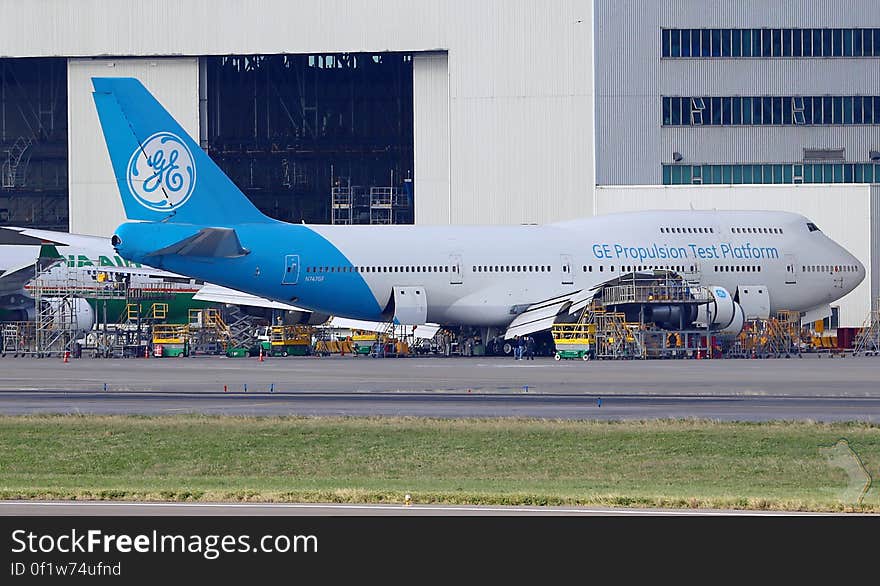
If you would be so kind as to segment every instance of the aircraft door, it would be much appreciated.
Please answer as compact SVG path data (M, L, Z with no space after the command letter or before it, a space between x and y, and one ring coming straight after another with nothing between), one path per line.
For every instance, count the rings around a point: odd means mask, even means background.
M785 285L797 285L797 268L798 268L796 255L791 254L785 254L785 260L786 264L785 271Z
M284 271L282 279L282 284L289 284L293 285L297 284L300 268L300 259L299 255L285 255L285 262Z
M394 314L394 323L408 325L418 325L425 324L427 319L427 306L426 292L424 286L395 286L393 289L393 295L395 311Z
M572 256L568 254L561 254L562 285L569 285L574 283L573 268L573 263Z
M459 254L451 254L449 258L449 272L450 284L456 285L463 283L463 265L462 256Z

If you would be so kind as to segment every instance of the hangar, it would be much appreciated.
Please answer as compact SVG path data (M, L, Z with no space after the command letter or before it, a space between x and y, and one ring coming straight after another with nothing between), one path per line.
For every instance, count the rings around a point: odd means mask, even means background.
M841 302L840 325L859 326L878 293L877 181L880 176L880 77L880 17L869 0L847 2L792 0L727 2L610 0L542 2L536 0L385 2L248 0L244 1L120 3L109 0L30 2L10 0L0 47L0 222L108 236L123 217L90 95L90 77L135 75L144 82L253 201L268 215L290 221L353 223L487 224L542 223L623 209L748 206L806 211L868 266L869 281Z

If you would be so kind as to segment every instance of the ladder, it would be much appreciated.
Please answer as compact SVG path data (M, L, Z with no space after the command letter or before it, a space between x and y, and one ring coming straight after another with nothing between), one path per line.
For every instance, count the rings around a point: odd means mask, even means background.
M856 337L854 345L854 354L876 355L880 354L880 301L878 301L878 310L871 310L866 318L860 331Z
M34 352L38 357L48 356L56 352L60 354L71 349L76 333L76 294L79 284L76 278L76 272L71 270L65 263L53 264L41 270L39 262L35 269L35 275L31 290L35 303L35 323Z

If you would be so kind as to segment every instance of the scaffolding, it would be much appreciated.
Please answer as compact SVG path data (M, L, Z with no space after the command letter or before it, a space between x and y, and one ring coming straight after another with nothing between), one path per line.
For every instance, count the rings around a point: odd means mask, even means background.
M349 225L353 223L354 215L354 211L353 206L354 202L352 189L349 185L345 187L333 187L331 190L331 223L335 225L341 224L344 225Z
M571 358L588 359L592 357L610 359L676 358L711 356L712 332L709 328L698 328L692 325L699 306L709 303L713 298L711 290L694 285L671 271L651 271L628 274L610 282L597 291L592 303L584 308L574 323L555 324L551 330L556 348L556 359ZM657 307L664 308L672 306L678 311L669 313L672 323L657 323L651 319Z
M622 312L610 312L602 308L593 312L596 326L596 358L619 359L645 358L641 324L626 321L626 315Z
M742 331L727 351L727 357L752 358L774 358L800 356L803 351L810 347L811 341L810 336L806 335L801 324L801 315L799 311L780 310L773 316L767 319L755 319L746 321Z
M188 312L188 339L190 352L196 354L223 354L230 346L230 333L229 328L218 309L210 308L190 308Z
M553 325L552 333L556 348L555 358L559 360L565 358L578 358L587 360L593 357L600 359L636 359L645 358L645 348L643 342L644 325L639 322L627 322L625 313L607 310L603 304L595 302L585 308L576 323Z
M876 356L880 355L880 300L878 300L877 309L872 309L865 320L861 329L856 337L854 345L854 355Z
M16 321L12 322L4 322L0 331L2 334L2 355L12 354L14 357L25 356L33 352L33 342L35 338L34 325L36 324L32 321Z
M77 294L82 284L77 277L79 273L70 270L66 263L58 263L42 269L39 261L35 266L35 277L30 284L30 291L34 299L35 310L34 333L32 351L37 357L48 357L54 354L60 355L72 349L77 336Z
M346 185L331 187L331 223L338 225L365 224L387 224L410 223L412 214L412 203L408 190L402 190L397 187L368 187Z
M372 187L370 190L370 224L393 224L393 210L394 202L397 197L397 188L391 187Z

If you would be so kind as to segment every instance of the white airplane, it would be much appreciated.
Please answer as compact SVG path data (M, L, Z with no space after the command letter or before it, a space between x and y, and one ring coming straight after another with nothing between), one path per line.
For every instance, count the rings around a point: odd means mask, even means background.
M866 277L863 265L804 216L785 212L741 211L646 211L574 220L539 226L307 226L276 221L261 214L138 81L130 78L94 78L94 98L128 221L118 228L112 240L118 253L125 258L284 303L347 318L415 324L471 325L508 337L546 330L556 320L577 312L597 296L606 298L622 278L654 279L658 287L675 274L690 298L705 301L702 305L673 296L668 303L651 303L646 319L662 326L706 327L718 332L736 333L747 317L765 317L780 309L803 312L805 322L830 315L830 303L853 290Z

